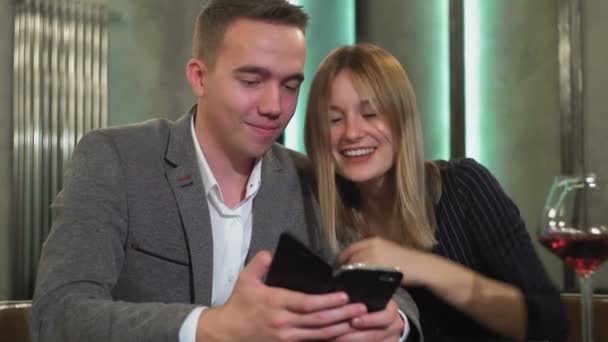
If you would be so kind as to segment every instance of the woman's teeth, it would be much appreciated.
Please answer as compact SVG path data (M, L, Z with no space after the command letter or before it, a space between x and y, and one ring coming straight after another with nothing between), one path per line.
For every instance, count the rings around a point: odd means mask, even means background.
M364 149L360 149L344 151L343 154L344 155L349 157L353 157L365 155L372 153L374 150L374 148L366 148Z

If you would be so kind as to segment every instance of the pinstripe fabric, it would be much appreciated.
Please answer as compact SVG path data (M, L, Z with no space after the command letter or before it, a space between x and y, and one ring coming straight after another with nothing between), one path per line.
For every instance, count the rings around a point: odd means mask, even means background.
M442 182L442 196L436 208L438 230L436 236L439 243L434 247L433 252L470 268L489 277L515 285L524 293L528 311L528 339L558 341L563 339L566 322L565 314L557 291L550 281L532 246L532 242L517 208L487 169L471 159L464 159L440 163ZM420 310L420 316L425 339L431 341L460 341L493 340L498 338L460 312L453 309L423 288L412 288L410 290Z

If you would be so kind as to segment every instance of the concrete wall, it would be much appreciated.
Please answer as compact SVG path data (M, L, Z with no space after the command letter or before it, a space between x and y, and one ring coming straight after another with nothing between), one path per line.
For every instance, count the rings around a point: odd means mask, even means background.
M168 1L164 0L138 0L134 1L108 0L112 15L109 31L108 56L109 60L108 73L108 126L141 121L151 118L160 117L177 118L187 111L195 102L185 78L185 65L191 54L191 38L195 19L205 1L195 0Z
M441 124L449 111L449 59L447 26L448 22L447 12L448 6L444 0L385 0L379 1L357 0L357 40L378 45L390 52L401 62L415 90L422 123L425 130L424 145L426 155L431 159L449 159L449 148L442 148L447 145L436 143L448 139ZM446 11L446 16L440 16L441 8ZM445 87L441 87L442 81L447 82ZM449 129L449 122L445 122L447 131ZM445 64L445 69L440 68L439 64Z
M491 11L485 21L487 47L482 57L487 64L481 77L485 86L484 92L483 119L485 154L482 160L493 172L508 193L518 205L532 237L535 242L538 222L547 192L554 176L561 172L560 143L558 61L557 2L550 0L531 1L517 0L508 2L493 0L485 3ZM536 243L538 253L556 284L561 285L563 265L561 261Z
M606 186L601 197L591 203L592 211L601 221L604 225L608 226L608 157L607 149L608 143L608 100L606 88L608 84L608 42L605 37L608 30L608 2L583 0L582 5L583 31L584 37L582 41L583 45L584 94L585 138L586 143L585 154L588 170L596 173L600 182L603 182ZM608 262L594 274L594 286L603 288L608 294Z

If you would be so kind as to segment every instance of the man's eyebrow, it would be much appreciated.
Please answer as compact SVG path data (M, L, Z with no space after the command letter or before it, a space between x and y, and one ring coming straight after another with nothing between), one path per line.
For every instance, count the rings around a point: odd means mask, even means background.
M234 74L239 74L243 73L252 74L258 75L264 78L268 78L271 76L271 72L267 69L262 67L256 66L247 65L238 68L234 70ZM297 74L290 75L284 78L281 82L289 82L295 80L301 83L304 79L304 75L301 73L295 73Z
M256 66L252 66L246 65L247 66L242 66L234 70L234 73L243 73L256 74L266 78L270 76L271 74L269 70L268 69Z

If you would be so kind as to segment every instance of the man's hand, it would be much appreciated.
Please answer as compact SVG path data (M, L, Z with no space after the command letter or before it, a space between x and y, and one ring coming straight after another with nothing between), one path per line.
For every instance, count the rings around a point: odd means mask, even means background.
M405 323L399 314L397 304L391 300L383 311L371 313L351 319L351 324L356 330L345 334L335 339L336 342L351 341L399 341L404 329Z
M355 331L351 323L354 318L361 317L362 321L354 323L364 329L370 326L377 326L388 321L390 313L384 311L368 315L365 306L361 304L348 304L347 294L341 292L321 295L310 295L284 289L266 286L261 280L267 272L271 261L271 255L267 252L259 252L240 274L232 294L226 303L220 307L207 309L200 315L197 327L197 341L276 341L321 340L332 339Z

